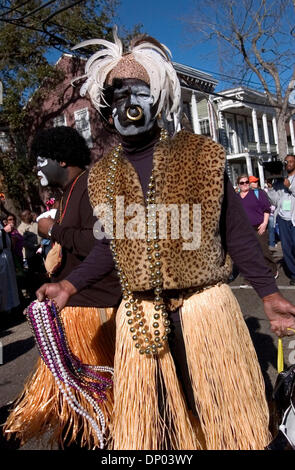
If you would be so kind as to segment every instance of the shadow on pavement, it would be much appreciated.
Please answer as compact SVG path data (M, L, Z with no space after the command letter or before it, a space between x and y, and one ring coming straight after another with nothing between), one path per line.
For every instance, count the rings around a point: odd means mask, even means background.
M22 304L22 305L8 312L1 312L0 319L0 337L8 334L10 334L5 331L26 321L26 317L23 313L23 312L27 305Z
M273 339L269 335L259 332L260 324L257 318L253 317L247 317L245 321L249 330L252 341L254 345L264 380L265 384L266 399L267 399L270 415L269 429L273 436L277 434L278 428L278 416L276 406L272 396L273 388L272 380L269 375L269 367L272 366L275 370L277 365L276 366L277 349L274 344Z
M3 360L5 364L6 364L14 360L20 356L26 353L30 350L35 347L35 340L32 336L23 340L16 341L12 343L8 344L3 347Z
M266 387L266 392L267 396L271 396L273 389L273 385L268 373L269 366L271 365L276 369L276 362L277 350L275 346L272 338L268 335L260 332L260 324L257 318L253 317L247 317L245 321L249 330L251 338L253 342L257 355L258 359L262 372Z

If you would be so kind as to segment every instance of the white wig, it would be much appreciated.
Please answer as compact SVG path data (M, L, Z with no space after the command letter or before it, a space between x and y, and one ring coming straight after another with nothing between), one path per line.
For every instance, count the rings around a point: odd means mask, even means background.
M142 79L150 84L150 92L153 99L153 103L158 105L156 114L163 112L168 120L172 120L170 114L174 113L178 114L180 110L181 94L181 88L177 75L170 58L172 53L162 44L150 36L142 35L135 38L131 42L128 53L123 53L123 45L117 34L117 28L113 28L114 43L101 39L94 39L85 41L75 46L74 49L95 45L104 46L104 48L93 54L88 60L85 66L85 75L76 79L87 78L80 91L82 97L88 92L92 102L96 109L100 112L102 108L109 105L104 98L104 91L106 84L111 83L111 78L135 78Z

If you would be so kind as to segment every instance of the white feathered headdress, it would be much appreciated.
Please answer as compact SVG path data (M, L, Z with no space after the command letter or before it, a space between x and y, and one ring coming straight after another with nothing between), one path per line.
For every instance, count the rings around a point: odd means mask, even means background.
M80 93L83 97L88 91L93 104L99 112L102 107L108 106L104 98L104 89L107 84L111 84L113 78L138 78L146 81L149 85L154 104L158 103L157 115L161 112L165 113L166 119L171 120L170 114L174 113L178 114L180 109L181 95L181 90L179 81L175 70L170 59L171 53L166 47L150 36L142 35L135 38L131 41L128 53L123 53L123 45L117 34L117 28L113 28L114 43L103 39L94 39L85 41L72 48L76 49L93 45L105 46L104 48L93 54L88 60L85 66L85 75L78 77L75 81L85 78L88 78L81 88Z

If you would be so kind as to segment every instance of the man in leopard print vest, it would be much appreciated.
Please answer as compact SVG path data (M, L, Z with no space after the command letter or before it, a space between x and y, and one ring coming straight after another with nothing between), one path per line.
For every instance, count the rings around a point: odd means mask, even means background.
M43 286L37 293L38 299L53 298L61 308L65 299L105 275L101 237L107 237L122 290L122 302L116 314L116 346L114 358L114 406L110 417L108 448L119 450L211 449L220 450L263 449L271 439L268 429L268 408L265 397L264 384L254 348L237 302L226 282L233 260L261 298L273 331L280 336L288 334L287 328L295 325L295 307L282 297L269 270L238 198L224 173L225 163L225 150L211 139L182 130L171 137L161 126L173 115L180 117L181 88L167 49L153 38L144 36L134 39L128 52L124 54L121 42L114 30L114 43L101 40L90 40L79 45L97 44L105 48L90 57L86 65L82 93L88 92L93 103L108 124L117 131L121 143L92 167L88 180L89 198L98 221L94 229L97 241L90 255L61 283Z

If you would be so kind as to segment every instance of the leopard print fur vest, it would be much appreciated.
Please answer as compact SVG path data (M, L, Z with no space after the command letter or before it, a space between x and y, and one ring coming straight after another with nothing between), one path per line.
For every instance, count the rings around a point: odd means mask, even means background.
M159 238L161 269L164 290L174 289L181 290L211 286L226 280L231 272L231 262L229 256L224 253L220 239L219 226L224 189L224 178L225 156L224 148L207 137L190 133L186 131L181 131L172 138L157 143L154 150L153 162L156 193L155 201L158 209L158 221L162 228L167 228L166 233ZM114 221L114 235L121 226L120 238L116 237L116 246L119 264L126 276L132 291L146 291L151 289L149 266L145 229L146 225L138 216L137 207L144 208L145 202L138 176L133 166L124 156L119 156L113 188L114 198L121 196L120 201L113 213ZM112 157L112 151L95 164L90 171L88 182L89 197L95 214L102 220L103 205L107 204L107 180ZM130 227L135 229L137 236L130 234ZM122 237L122 222L124 222L125 232Z

